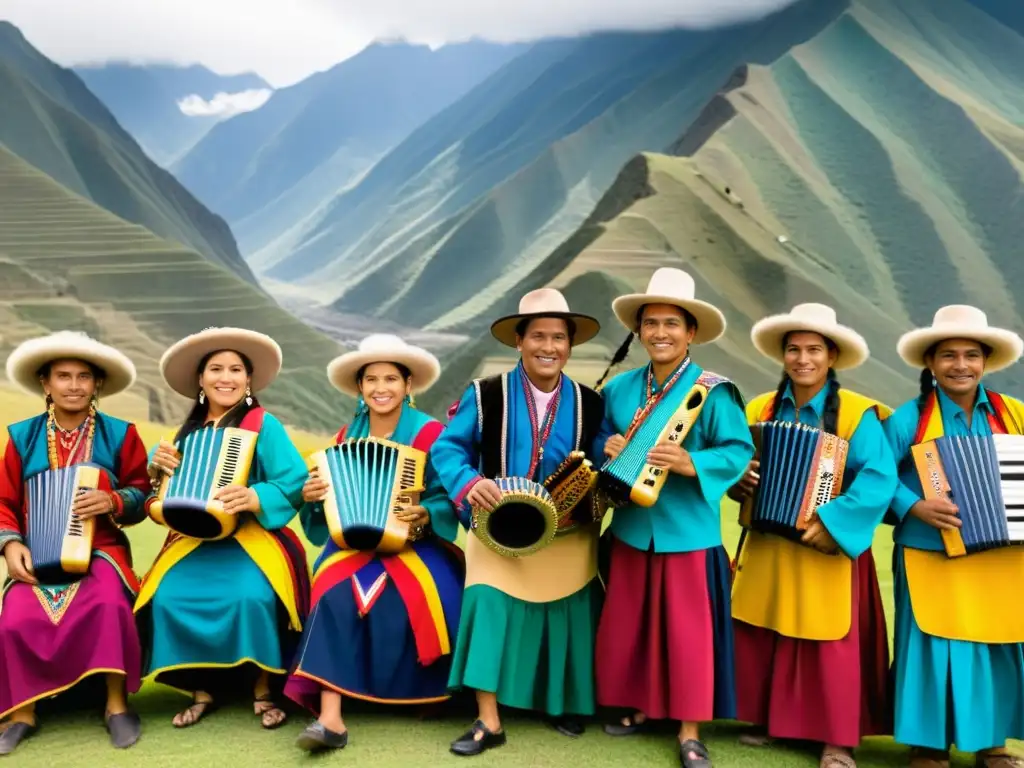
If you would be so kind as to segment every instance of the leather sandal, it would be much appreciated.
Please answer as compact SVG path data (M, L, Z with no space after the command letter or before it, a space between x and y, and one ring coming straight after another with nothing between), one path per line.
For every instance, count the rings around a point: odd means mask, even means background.
M451 743L450 750L453 754L461 756L476 756L489 749L506 745L507 739L505 731L493 732L486 727L482 721L476 720L470 730Z
M1005 752L993 753L978 753L976 756L975 768L1024 768L1024 759Z
M193 726L197 724L206 716L216 709L217 704L212 700L195 701L187 708L176 715L172 720L172 725L177 728L185 728Z
M635 734L645 729L649 722L646 717L642 720L638 720L637 716L642 713L633 713L622 718L617 722L605 724L604 729L606 734L614 736L626 736Z
M853 756L846 752L833 749L827 749L822 751L819 768L856 768L856 762Z
M272 730L277 728L284 724L287 719L287 714L274 702L269 694L254 698L254 713L261 717L261 724L264 729ZM280 717L275 719L273 713L279 713Z
M691 739L680 743L680 748L679 755L682 768L712 768L712 764L709 753L705 745L699 740Z
M12 753L18 747L21 742L29 737L38 730L38 726L34 724L30 724L18 721L8 723L0 733L0 756L4 756Z

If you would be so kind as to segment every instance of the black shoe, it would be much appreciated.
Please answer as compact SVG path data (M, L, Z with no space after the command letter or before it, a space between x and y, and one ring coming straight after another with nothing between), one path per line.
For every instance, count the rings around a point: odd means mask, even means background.
M585 724L580 720L571 716L551 717L549 721L554 729L566 736L573 737L577 737L585 734Z
M0 756L10 755L24 739L32 735L39 728L35 725L31 725L21 722L15 722L2 731L0 731Z
M506 734L503 730L497 733L491 731L478 719L470 729L451 744L450 751L454 754L462 756L476 756L489 749L506 745ZM481 738L476 738L477 733L483 733Z
M705 745L701 741L692 739L680 743L680 748L679 755L682 768L712 768L712 764L709 753Z
M614 736L625 736L632 735L644 729L649 723L648 719L638 722L635 715L629 715L618 721L605 724L604 729L606 734Z
M325 750L343 749L348 743L348 730L338 733L327 728L317 720L307 727L299 736L296 741L296 745L301 749L308 752L313 752Z
M122 749L130 748L137 742L141 734L141 720L135 713L126 712L118 714L108 715L106 719L106 727L110 736L110 742L115 748Z

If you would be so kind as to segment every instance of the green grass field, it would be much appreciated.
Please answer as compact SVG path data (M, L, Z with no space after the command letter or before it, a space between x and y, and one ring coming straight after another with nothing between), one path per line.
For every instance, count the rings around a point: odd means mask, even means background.
M226 703L193 728L178 731L171 726L172 715L189 702L183 695L148 682L131 703L143 718L143 737L133 749L121 752L110 749L100 717L102 702L72 708L58 698L44 703L40 710L41 730L18 749L10 763L23 768L57 768L61 766L169 766L224 767L243 760L246 768L341 761L378 768L456 764L459 759L447 753L448 744L471 723L473 716L471 700L455 700L431 714L415 708L383 708L354 702L347 710L351 742L343 752L311 758L293 747L294 739L309 720L303 712L291 711L289 721L277 731L264 732L246 699ZM475 760L481 766L552 766L563 765L612 766L678 765L672 724L648 735L619 739L605 735L596 723L579 739L565 738L528 713L509 713L505 720L510 744ZM721 723L704 731L716 766L815 766L818 760L814 752L774 747L766 750L742 746L736 741L743 728L735 723ZM907 752L889 739L870 739L859 752L859 765L869 767L906 765ZM162 540L162 529L146 521L131 532L138 570L142 570L153 560ZM884 529L877 538L875 548L887 613L891 618L891 544ZM736 530L728 513L725 531L730 552L735 548ZM961 756L955 765L968 766L971 760Z

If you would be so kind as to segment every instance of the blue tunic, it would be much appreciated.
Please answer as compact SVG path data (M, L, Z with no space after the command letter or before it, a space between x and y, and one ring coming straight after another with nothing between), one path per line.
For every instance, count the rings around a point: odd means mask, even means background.
M967 753L1004 745L1006 739L1024 739L1024 644L983 644L924 635L915 620L904 564L904 547L936 551L944 549L939 531L909 514L910 507L923 498L921 485L909 453L920 417L916 398L897 409L884 423L884 430L894 453L900 459L900 482L891 509L899 521L895 527L894 580L896 617L895 640L895 741L910 745L945 750L951 743ZM945 436L991 435L987 414L993 410L984 386L980 384L970 427L964 411L939 389L938 400Z
M227 668L249 663L272 673L284 674L291 660L282 607L268 578L234 537L219 541L204 542L172 566L157 587L151 601L149 633L152 646L145 674L158 676L158 681L187 690L208 689L199 687L201 674L181 675L183 671L205 668ZM249 481L259 497L261 510L254 517L264 529L272 531L285 527L296 516L307 472L305 463L280 422L266 412L260 430Z
M399 555L378 555L347 577L338 581L331 568L346 568L344 560L321 570L322 563L341 551L328 532L322 503L304 504L300 513L306 535L313 544L325 546L315 565L314 594L322 578L331 584L314 605L297 654L297 669L286 690L288 696L318 713L321 685L345 695L378 702L410 704L447 699L447 683L451 662L450 651L424 665L419 657L410 611L387 569ZM428 460L420 503L430 513L430 532L425 538L407 545L407 553L415 553L427 571L419 586L436 590L444 614L444 631L450 648L457 633L463 586L462 560L442 539L454 543L459 524L432 464ZM405 403L391 440L406 445L414 445L422 430L438 422ZM369 419L364 413L345 429L345 439L369 437ZM429 624L419 629L430 632L436 625Z

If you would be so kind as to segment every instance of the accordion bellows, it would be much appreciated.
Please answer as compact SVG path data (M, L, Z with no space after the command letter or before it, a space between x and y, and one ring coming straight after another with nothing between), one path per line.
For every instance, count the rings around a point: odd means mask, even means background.
M41 583L58 583L87 573L92 556L95 519L82 520L71 512L76 496L83 491L98 489L109 490L109 481L104 471L96 465L83 463L68 467L45 471L31 477L26 483L27 517L26 545L29 550L35 574Z
M248 485L248 479L255 453L258 432L234 427L223 428L205 427L188 434L180 447L181 461L173 475L163 477L157 498L150 507L150 516L173 531L191 538L212 541L226 538L234 533L239 524L238 515L225 513L223 502L212 498L218 490L228 485Z
M760 462L759 483L754 493L741 507L740 520L742 525L761 532L772 533L798 541L817 514L817 509L833 499L841 492L849 445L847 441L817 428L792 422L772 421L751 425L751 432L755 448L755 458Z
M911 450L925 499L948 499L957 505L962 526L959 530L940 530L945 550L949 557L959 557L1000 547L1024 544L1024 435L992 435L988 436L945 436L913 446Z
M389 553L401 552L408 542L418 537L412 534L409 524L399 520L396 515L409 506L419 504L419 496L425 489L426 453L410 446L383 439L370 437L351 439L310 455L306 462L330 487L323 503L326 521L331 538L340 549Z

